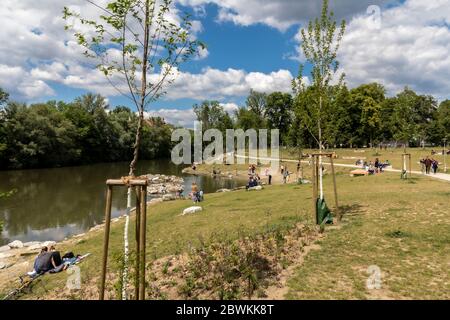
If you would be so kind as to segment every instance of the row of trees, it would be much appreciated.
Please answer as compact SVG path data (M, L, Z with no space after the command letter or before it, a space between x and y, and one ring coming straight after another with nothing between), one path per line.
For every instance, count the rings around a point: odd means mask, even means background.
M1 103L3 106L0 111L0 168L7 169L53 167L103 162L130 161L133 156L133 149L138 122L136 114L126 107L118 107L110 111L105 99L99 95L88 94L78 98L70 103L51 101L44 103L28 105L7 100L8 95L1 90L3 99ZM154 118L144 123L142 140L140 151L142 159L149 159L167 157L170 153L172 127L159 118Z
M322 140L325 146L335 147L351 147L374 146L380 144L407 144L411 146L420 146L424 143L428 144L441 145L445 138L450 142L450 100L443 101L439 104L436 99L428 95L420 95L407 88L393 97L387 97L385 88L377 83L362 85L353 89L349 89L344 84L340 87L332 86L327 95L330 99L329 103L323 105L321 121ZM229 115L217 101L206 101L199 105L195 105L194 109L198 120L203 122L203 129L216 128L224 132L227 128L254 129L279 129L281 142L284 146L303 147L318 147L317 141L313 137L318 136L317 127L313 124L308 123L310 106L316 103L314 90L311 86L295 95L278 92L268 94L252 91L246 101L246 105L238 109L233 116Z

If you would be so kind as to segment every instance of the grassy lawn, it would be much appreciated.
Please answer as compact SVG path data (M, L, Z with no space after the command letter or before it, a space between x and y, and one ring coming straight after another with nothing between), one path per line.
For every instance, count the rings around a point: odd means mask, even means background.
M321 249L310 253L306 258L304 264L296 270L295 275L289 281L289 292L286 298L293 299L369 299L374 298L397 299L450 299L450 210L448 205L450 197L450 185L422 178L407 182L402 182L395 176L370 177L372 184L364 183L364 179L353 180L352 188L341 190L341 198L343 203L348 206L342 229L330 231L327 237L320 241ZM368 290L365 285L369 276L368 269L371 265L381 268L381 290Z
M340 204L346 211L342 228L331 228L320 242L320 250L311 251L302 265L298 267L288 282L289 292L286 297L290 299L362 299L376 297L401 298L450 298L450 211L448 205L450 197L450 184L421 177L408 182L400 180L397 174L386 174L371 177L355 178L340 174L338 178ZM219 241L226 239L236 239L243 234L259 233L269 229L291 226L298 222L313 224L311 186L281 185L268 187L261 192L248 192L244 191L207 195L202 213L190 216L180 216L183 209L192 205L191 201L182 201L163 203L149 208L147 253L149 261L170 255L181 253L205 240L212 239ZM44 277L33 286L32 291L23 297L27 299L67 298L82 299L96 297L102 250L103 232L91 232L85 240L73 240L58 249L82 253L89 252L93 255L80 265L82 273L82 283L90 289L64 295L67 278L66 273ZM110 270L114 272L119 268L118 257L122 253L123 221L112 226ZM367 268L373 265L380 267L382 272L382 290L372 292L366 289ZM325 187L330 206L333 205L331 178L325 177ZM0 292L8 291L4 287Z
M244 191L229 193L207 195L206 200L202 205L204 211L200 214L189 216L179 216L184 209L193 205L192 201L184 201L168 202L149 208L148 217L147 253L149 261L166 256L184 252L190 247L212 238L216 240L229 239L236 239L243 234L259 233L267 229L291 226L297 222L312 223L313 219L309 212L309 203L299 202L296 197L292 197L293 193L301 194L302 198L306 199L311 196L310 187L301 187L291 186L286 189L280 186L275 186L260 192L248 192ZM100 276L103 236L103 232L96 232L80 242L58 247L62 252L68 250L78 253L89 252L93 255L80 265L82 272L82 281L92 284ZM47 294L59 288L63 291L67 280L67 274L45 276L42 280L38 280L31 293L24 298L46 298ZM111 235L110 252L110 262L113 270L118 268L117 257L122 252L123 222L113 226ZM130 233L130 239L134 239L134 235ZM75 295L70 298L83 298Z

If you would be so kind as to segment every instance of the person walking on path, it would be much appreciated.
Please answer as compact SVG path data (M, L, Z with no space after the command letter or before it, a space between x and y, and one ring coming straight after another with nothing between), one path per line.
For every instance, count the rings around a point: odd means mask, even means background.
M437 174L438 169L439 165L438 161L436 160L431 160L433 161L432 164L433 173L436 174Z
M424 162L426 170L426 174L429 175L431 173L431 169L433 162L428 156L427 156Z

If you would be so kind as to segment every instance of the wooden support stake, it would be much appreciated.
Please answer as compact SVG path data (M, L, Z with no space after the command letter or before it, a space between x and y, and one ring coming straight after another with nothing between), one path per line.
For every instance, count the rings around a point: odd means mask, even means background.
M146 252L146 227L147 205L147 187L143 186L141 189L141 203L140 222L140 257L139 255L140 263L140 271L139 275L140 279L139 288L139 300L145 300L145 276L146 262L145 258Z
M105 217L105 223L104 246L103 250L102 271L101 276L100 291L99 300L104 300L105 287L107 267L108 251L109 246L110 228L111 220L112 198L112 192L113 190L111 185L108 185L106 202Z
M412 156L410 153L409 158L409 170L410 178L412 178Z
M334 162L333 157L330 157L332 174L333 176L334 194L335 198L335 202L338 219L339 223L342 219L342 216L340 210L338 200L337 186L336 181L336 177L335 173Z
M318 223L317 216L318 218L317 211L317 200L318 196L317 195L318 191L317 176L317 167L316 158L314 155L312 159L313 170L312 173L313 193L313 211L315 215L314 219L315 219L317 225Z
M141 201L141 187L136 187L135 190L136 196L136 200L135 233L136 248L135 265L135 300L139 300L139 287L140 281L139 277L140 267L140 223Z

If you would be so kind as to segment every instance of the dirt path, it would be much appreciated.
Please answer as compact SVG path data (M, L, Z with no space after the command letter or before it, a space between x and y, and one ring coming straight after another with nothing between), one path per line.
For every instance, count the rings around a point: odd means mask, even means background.
M433 179L436 179L445 181L450 182L450 174L438 173L437 174L433 174L427 175L426 176ZM236 155L236 157L241 158L247 158L252 160L275 161L278 159L270 158L257 158L253 157L243 156ZM345 164L334 163L335 166L355 169L359 169L362 167L353 165ZM278 161L282 162L293 163L298 163L298 160L286 159L281 159ZM401 170L392 168L390 169L384 169L384 171L388 172L401 173ZM412 174L425 176L422 172L418 171L412 171ZM326 165L330 165L330 163L323 162L325 163L322 164ZM308 161L302 161L302 163L308 163Z

